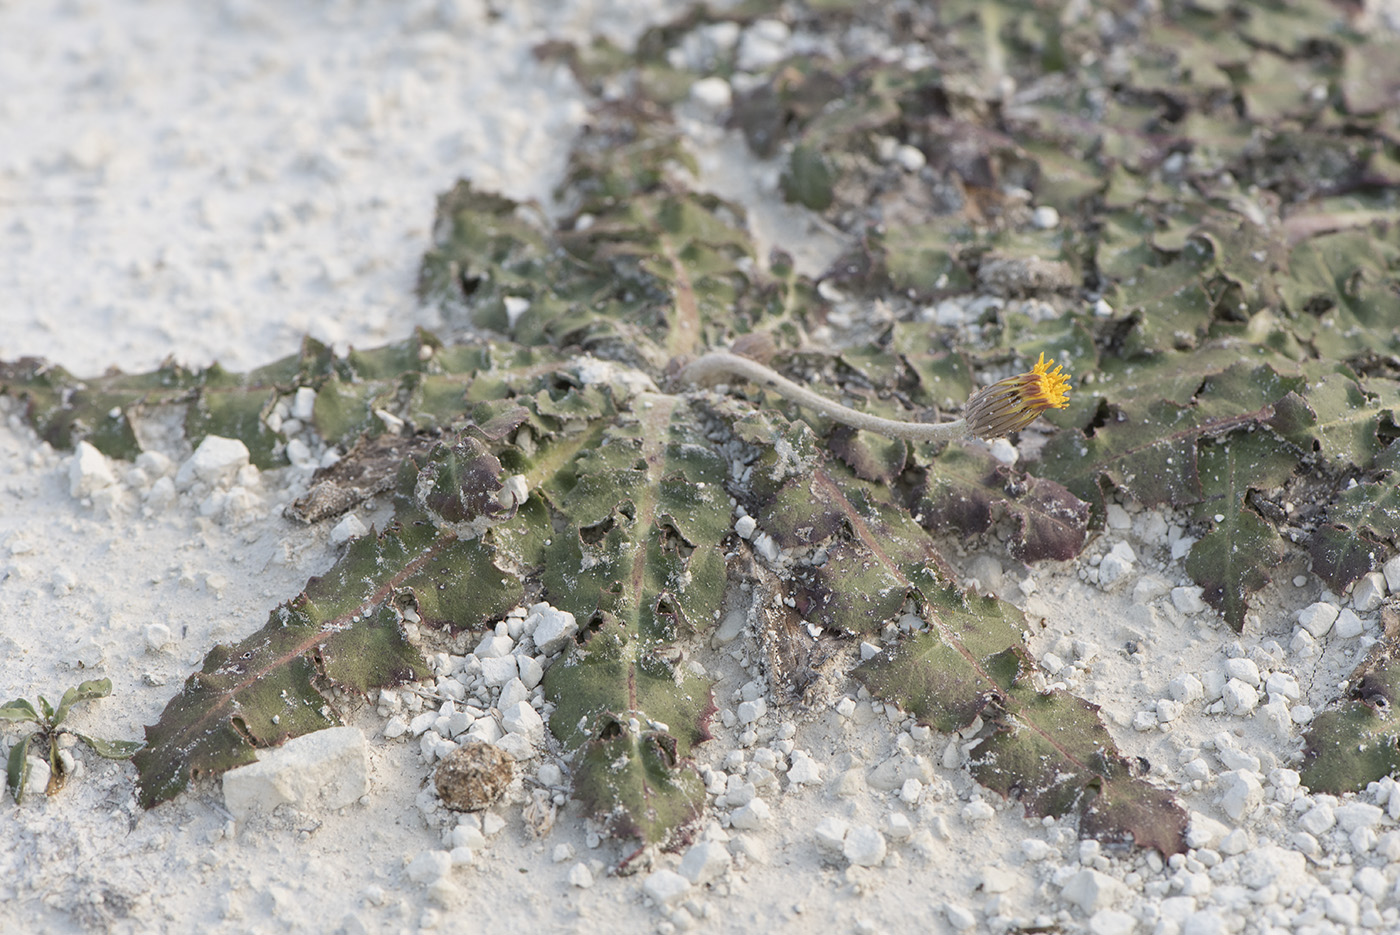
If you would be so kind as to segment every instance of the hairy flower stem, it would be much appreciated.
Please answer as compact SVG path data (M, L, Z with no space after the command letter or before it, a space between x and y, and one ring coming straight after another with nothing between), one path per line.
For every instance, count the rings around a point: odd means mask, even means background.
M703 384L725 376L737 376L772 389L784 398L825 415L844 424L891 438L913 441L940 441L966 438L972 435L964 419L943 423L911 423L876 417L836 403L792 381L757 361L728 352L710 352L689 363L678 376L682 383Z

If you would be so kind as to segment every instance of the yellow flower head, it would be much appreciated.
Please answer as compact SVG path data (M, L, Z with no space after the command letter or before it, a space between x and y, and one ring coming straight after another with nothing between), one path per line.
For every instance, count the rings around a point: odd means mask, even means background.
M981 438L996 438L1024 428L1048 408L1067 408L1070 380L1060 366L1054 366L1053 359L1047 362L1042 352L1033 370L1000 381L978 391L969 399L964 416L970 433Z

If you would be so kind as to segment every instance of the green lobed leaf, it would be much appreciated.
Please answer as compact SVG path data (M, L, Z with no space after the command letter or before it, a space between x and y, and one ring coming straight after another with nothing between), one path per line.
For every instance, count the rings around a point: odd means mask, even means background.
M66 690L57 709L52 717L50 726L56 727L64 722L71 707L79 701L90 700L106 697L110 695L113 686L109 677L103 679L86 681L75 687Z
M1327 511L1327 521L1319 525L1309 538L1307 546L1313 561L1313 571L1339 593L1379 564L1387 553L1385 544L1400 541L1400 477L1393 474L1378 482L1358 484L1343 491Z
M22 721L31 721L40 722L41 718L39 713L30 702L24 699L15 699L0 706L0 720L15 722Z
M1029 683L1034 668L1021 641L1023 618L1017 609L994 598L973 598L944 585L922 590L930 631L912 636L861 664L852 674L875 694L897 702L920 720L946 733L965 729L980 717L984 724L971 768L978 782L1020 801L1030 816L1079 815L1081 833L1115 845L1133 843L1169 854L1184 852L1186 816L1168 792L1141 779L1141 769L1117 751L1093 704L1060 691L1040 692Z
M1314 718L1305 735L1304 759L1301 771L1303 784L1316 792L1339 794L1364 790L1369 783L1400 773L1400 727L1394 719L1395 704L1400 703L1400 616L1392 606L1382 609L1383 635L1344 683L1341 697Z
M719 544L728 529L731 508L724 484L728 464L700 430L690 407L678 397L642 394L634 400L631 413L605 431L600 445L580 452L571 463L566 482L549 488L551 504L569 524L554 534L542 577L550 602L584 620L595 620L586 637L545 673L544 690L555 708L549 727L567 747L584 751L575 776L590 810L617 831L652 843L670 840L703 804L703 789L688 758L692 746L708 737L707 721L714 708L708 684L678 668L672 644L682 630L709 626L719 610L726 570Z
M128 759L145 746L143 741L116 741L93 737L81 733L73 732L76 737L86 744L98 755L110 759Z
M155 725L146 728L146 746L134 754L143 806L150 807L179 793L192 776L212 775L255 760L255 749L340 723L321 689L330 683L358 693L421 679L429 673L425 663L404 635L397 602L402 594L411 597L428 623L473 628L513 607L523 595L517 578L493 565L490 544L433 526L413 496L418 469L411 461L405 467L395 523L383 533L353 540L342 559L326 575L309 579L303 593L273 611L265 627L233 646L218 645L206 656L202 670L189 678Z
M1250 596L1270 583L1270 569L1275 568L1284 555L1284 544L1272 525L1247 503L1250 490L1264 491L1281 486L1290 476L1298 462L1295 450L1265 430L1251 432L1237 431L1220 440L1204 440L1200 443L1198 467L1202 485L1202 500L1194 508L1196 517L1209 523L1211 529L1194 544L1184 563L1187 571L1203 590L1203 597L1218 610L1235 631L1241 633Z
M6 778L8 788L17 805L22 803L25 789L30 772L30 767L28 763L28 748L33 735L29 735L18 740L11 748L8 756Z

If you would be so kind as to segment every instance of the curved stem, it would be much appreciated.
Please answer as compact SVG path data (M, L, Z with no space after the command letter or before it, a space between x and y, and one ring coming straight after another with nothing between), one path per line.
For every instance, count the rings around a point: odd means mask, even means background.
M698 384L711 381L720 376L733 375L772 389L784 398L825 415L844 424L891 438L913 441L940 441L969 437L966 421L961 419L945 423L911 423L876 417L836 403L792 381L756 361L727 352L710 352L688 364L679 374L679 381Z

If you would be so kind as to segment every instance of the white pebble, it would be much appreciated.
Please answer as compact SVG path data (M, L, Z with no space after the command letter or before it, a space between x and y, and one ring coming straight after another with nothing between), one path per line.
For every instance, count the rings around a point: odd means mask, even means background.
M1193 614L1202 612L1206 606L1202 598L1203 588L1196 586L1180 586L1172 589L1171 598L1173 605L1178 612L1185 614Z
M884 836L879 830L869 825L859 825L850 829L845 837L843 848L843 856L854 865L863 866L876 866L884 860L887 848Z
M1387 585L1385 576L1380 572L1369 572L1360 579L1354 587L1352 594L1352 603L1354 608L1363 613L1374 611L1378 608L1386 595Z
M715 76L710 76L697 81L691 86L690 93L691 98L704 108L713 112L718 112L727 109L732 102L732 89L728 81L721 77Z
M989 450L991 455L1002 464L1009 466L1014 466L1019 458L1019 451L1007 438L997 438L992 443Z
M680 899L691 887L690 881L677 872L667 869L662 869L653 872L643 881L642 888L646 895L659 905L668 906Z
M1350 639L1361 635L1364 629L1362 622L1356 614L1350 608L1340 609L1335 623L1334 631L1339 638Z
M821 781L821 765L803 750L794 750L791 755L791 764L786 773L789 783L796 785L813 784Z
M761 697L752 701L746 701L739 704L737 708L738 721L742 724L751 724L763 717L766 712L766 702Z
M951 927L956 931L960 932L970 930L976 923L976 916L972 911L962 906L952 903L944 903L943 912Z
M346 515L331 531L330 538L333 544L339 545L367 534L368 530L363 523L354 513Z
M568 875L568 881L572 886L583 889L590 888L593 884L593 877L588 867L582 863L578 863L571 868Z
M1248 658L1239 657L1226 660L1224 670L1228 678L1237 679L1257 689L1261 681L1260 674L1256 663Z
M820 821L813 830L816 845L819 851L829 856L836 856L842 854L844 847L844 842L849 830L848 822L834 816L827 816Z
M1083 869L1072 875L1063 885L1062 895L1065 900L1078 906L1085 914L1091 914L1116 902L1126 891L1125 885L1111 877L1092 869Z
M1058 210L1052 206L1039 206L1033 211L1032 222L1035 227L1042 230L1050 230L1058 226L1060 222L1060 216Z
M752 537L756 529L757 524L753 517L746 515L737 520L734 527L737 534L743 539L747 540Z
M731 813L730 821L732 826L744 830L755 830L766 824L771 816L771 810L765 801L760 798L755 798L747 804Z
M1221 801L1222 809L1236 822L1253 811L1262 800L1262 785L1256 773L1248 770L1236 770L1220 774L1220 787L1223 791Z
M407 877L415 883L426 885L434 883L448 875L451 871L453 864L450 852L439 850L430 850L419 853L406 868Z
M962 816L967 823L974 824L991 819L995 814L995 810L988 804L980 799L975 799L962 809Z
M729 851L719 841L704 841L689 848L679 866L679 873L695 885L703 885L723 875L728 869L732 860Z
M161 623L151 623L145 629L145 637L148 650L152 652L159 652L174 642L173 634L168 625Z
M175 478L176 486L185 490L197 480L213 486L231 481L241 468L249 464L249 452L242 441L211 435L204 438L194 453L181 466ZM291 450L290 444L287 450L290 456Z
M896 161L908 172L918 172L926 165L926 157L921 150L911 145L905 144L898 147L895 154Z
M1391 593L1400 592L1400 555L1397 555L1386 562L1382 568L1382 572L1388 589Z
M109 461L97 448L85 441L79 441L69 463L70 494L75 498L83 498L91 496L98 491L115 484L116 480Z
M1172 699L1183 704L1186 704L1201 700L1204 695L1204 687L1200 679L1190 673L1173 678L1167 687Z
M1326 602L1318 601L1297 612L1297 621L1313 638L1320 638L1329 632L1337 619L1339 614L1339 609L1336 605Z
M1243 717L1253 712L1259 701L1258 691L1250 685L1236 678L1230 678L1225 685L1222 695L1226 709L1230 714Z
M294 395L291 407L291 416L304 422L308 422L314 417L314 406L317 395L316 391L309 387L298 387Z

